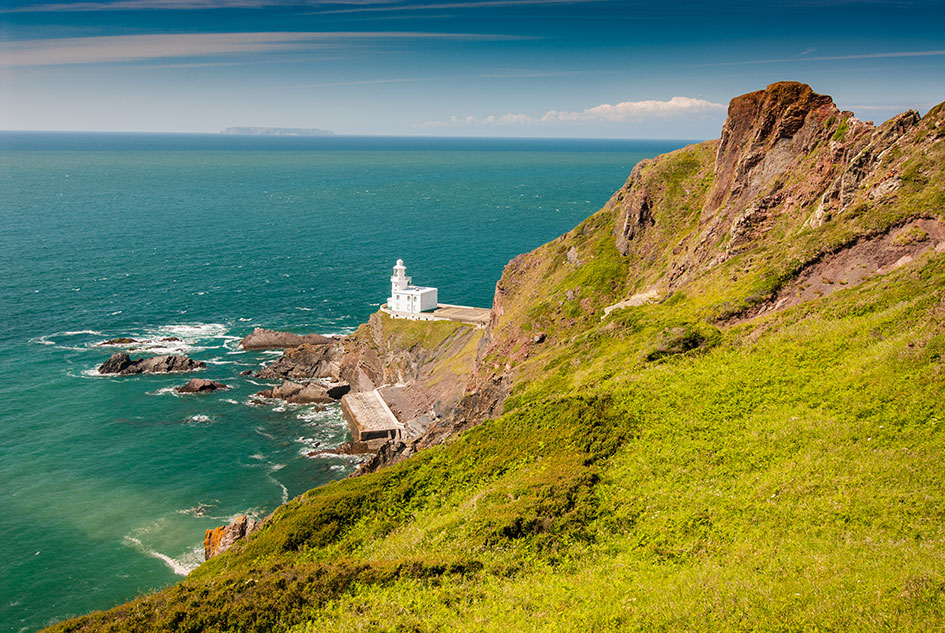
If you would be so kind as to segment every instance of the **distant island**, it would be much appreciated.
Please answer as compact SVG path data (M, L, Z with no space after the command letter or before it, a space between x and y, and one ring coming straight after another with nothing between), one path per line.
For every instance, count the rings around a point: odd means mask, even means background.
M228 127L220 132L220 134L229 135L246 135L269 136L333 136L336 134L329 130L324 130L316 128L290 128L268 127Z

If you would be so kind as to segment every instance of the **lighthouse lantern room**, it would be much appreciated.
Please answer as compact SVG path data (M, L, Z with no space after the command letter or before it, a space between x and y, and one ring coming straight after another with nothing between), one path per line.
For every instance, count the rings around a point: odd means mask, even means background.
M406 270L402 259L398 259L393 269L393 273L391 277L391 295L387 301L387 306L391 311L417 314L426 311L437 309L437 288L416 286L412 285L412 279L405 274Z

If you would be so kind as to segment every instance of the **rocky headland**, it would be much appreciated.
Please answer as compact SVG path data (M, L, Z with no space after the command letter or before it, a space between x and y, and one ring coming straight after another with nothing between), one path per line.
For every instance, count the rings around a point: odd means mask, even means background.
M243 349L252 350L293 348L305 344L322 345L334 343L335 339L316 334L299 335L293 333L277 331L261 328L256 328L253 332L242 339L240 345Z

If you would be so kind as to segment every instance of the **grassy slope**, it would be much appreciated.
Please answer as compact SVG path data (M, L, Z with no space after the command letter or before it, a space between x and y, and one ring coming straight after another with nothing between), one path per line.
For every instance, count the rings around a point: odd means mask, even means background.
M114 609L59 625L56 630L268 631L445 630L931 630L945 628L945 358L945 255L935 255L832 296L726 328L716 318L764 298L804 262L859 235L880 230L916 213L940 214L945 207L941 142L933 153L921 155L894 202L860 208L855 215L801 231L776 226L767 242L705 273L662 303L620 310L601 320L601 308L660 281L676 247L654 232L627 259L616 255L611 232L615 211L607 207L566 236L529 254L505 306L496 337L542 329L549 339L524 357L486 359L497 364L517 361L515 385L504 415L382 472L317 488L284 505L263 531L197 569L180 585ZM710 146L693 146L648 167L671 177L655 210L658 228L672 222L674 236L696 230L698 201L706 189ZM584 263L577 267L562 264L573 245Z

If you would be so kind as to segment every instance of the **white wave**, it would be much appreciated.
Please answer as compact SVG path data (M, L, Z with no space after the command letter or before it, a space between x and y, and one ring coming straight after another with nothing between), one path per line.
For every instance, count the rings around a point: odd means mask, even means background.
M203 552L202 546L198 546L183 555L178 559L173 558L167 555L148 548L142 544L140 540L132 536L128 535L124 537L125 543L147 555L160 560L166 564L175 574L182 576L186 576L200 565Z
M296 307L297 310L304 311L312 311L312 308L304 307Z
M267 478L278 486L282 490L281 501L284 505L289 499L288 489L277 479L270 474L267 474Z
M322 335L326 337L333 338L339 338L344 337L354 332L358 328L354 327L346 327L335 331L329 332L323 332Z
M123 312L122 310L118 310L110 313L110 316L114 316L122 313Z
M243 322L249 322L253 320L252 318L239 318L238 321Z
M283 351L281 350L263 350L258 353L265 355L281 356L283 355Z
M241 403L233 399L223 399L222 402L224 402L236 405L242 404Z
M235 364L235 361L222 360L218 357L212 359L204 360L205 363L215 365L226 365Z
M67 372L68 375L75 377L100 378L114 378L118 376L114 374L103 374L99 373L98 368L94 367L89 369L81 370L80 372L80 376L77 376L71 372Z
M267 433L259 427L257 427L253 430L259 434L272 440L276 440L276 438L272 435L268 433Z
M371 454L356 454L356 455L336 453L331 452L310 454L308 452L300 451L299 454L313 459L339 459L352 463L347 466L342 465L343 468L349 467L353 464L356 464L366 460ZM321 447L320 450L325 450L330 451L334 447Z
M175 390L175 386L167 386L146 393L153 396L165 395L169 394L178 397L182 395Z
M189 324L184 324L166 325L159 328L159 332L164 332L184 338L195 338L199 339L218 338L226 334L228 328L224 324L214 323L193 323Z
M90 336L105 336L101 332L90 330L82 330L80 331L61 331L37 337L31 338L28 342L36 344L59 346L66 349L77 351L83 351L86 348L65 346L54 339L61 337Z
M270 472L274 472L278 471L282 469L286 466L285 464L281 464L273 463L275 464L270 464Z
M195 422L201 423L205 423L209 422L213 419L209 416L201 414L196 414L189 417L188 420Z
M208 516L206 513L209 509L216 507L219 502L219 499L214 499L205 503L199 503L195 506L188 508L175 511L178 514L192 516L197 518Z
M252 459L260 460L264 460L265 458L266 457L261 454L253 454L249 456Z

